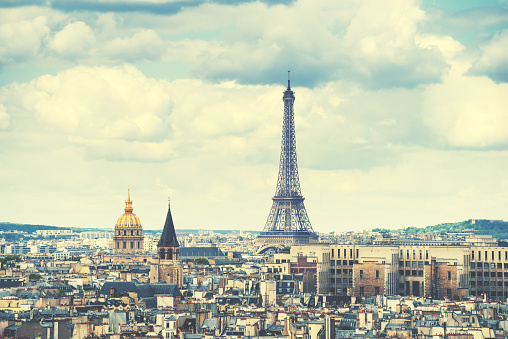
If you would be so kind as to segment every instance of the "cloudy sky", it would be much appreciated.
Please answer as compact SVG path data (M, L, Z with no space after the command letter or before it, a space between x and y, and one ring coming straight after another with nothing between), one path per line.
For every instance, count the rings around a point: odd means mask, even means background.
M1 0L0 5L0 221L67 226L112 228L122 213L129 186L135 212L147 229L162 229L169 196L176 228L263 230L275 190L279 158L283 107L282 96L289 69L296 96L295 107L298 159L302 192L313 229L322 232L430 225L473 218L508 219L508 0L409 1L309 0L250 1L246 0Z

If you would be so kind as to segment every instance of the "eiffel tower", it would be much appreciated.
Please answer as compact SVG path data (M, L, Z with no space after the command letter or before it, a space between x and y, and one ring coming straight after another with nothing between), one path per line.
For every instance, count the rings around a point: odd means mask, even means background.
M304 205L304 198L301 193L297 162L296 144L294 120L294 111L293 109L295 97L290 85L289 70L288 72L288 86L283 95L284 109L281 152L277 185L275 195L272 199L273 203L267 221L263 230L258 237L258 242L263 244L276 244L286 246L308 243L318 241L318 236L313 230Z

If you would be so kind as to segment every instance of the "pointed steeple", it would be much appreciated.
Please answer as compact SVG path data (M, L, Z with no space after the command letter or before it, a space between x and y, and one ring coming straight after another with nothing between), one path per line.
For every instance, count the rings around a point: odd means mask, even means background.
M132 205L132 201L130 199L130 187L128 190L128 198L125 202L126 206L124 210L127 213L132 213L133 211Z
M157 247L179 247L179 244L177 239L170 208L169 203L168 206L168 210L166 219L161 237L157 245Z

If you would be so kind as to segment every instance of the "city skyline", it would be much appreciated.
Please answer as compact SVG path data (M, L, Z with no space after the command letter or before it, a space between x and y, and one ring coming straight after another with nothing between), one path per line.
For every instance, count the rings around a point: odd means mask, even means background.
M28 0L0 2L0 201L1 221L62 226L113 228L125 205L129 186L134 211L145 229L163 228L169 195L176 226L182 229L239 229L262 231L277 181L283 109L280 96L286 85L287 70L291 70L291 85L296 94L294 109L300 179L314 231L322 233L367 229L421 226L472 219L508 219L508 112L508 52L508 3L504 1L451 1L295 1L223 1L105 0L49 1Z

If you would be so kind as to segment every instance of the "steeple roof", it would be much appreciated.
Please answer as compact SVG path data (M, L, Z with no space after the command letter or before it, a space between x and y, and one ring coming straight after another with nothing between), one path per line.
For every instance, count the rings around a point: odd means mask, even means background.
M179 244L177 239L172 217L170 207L169 205L166 219L162 234L160 239L157 245L159 247L179 247Z

